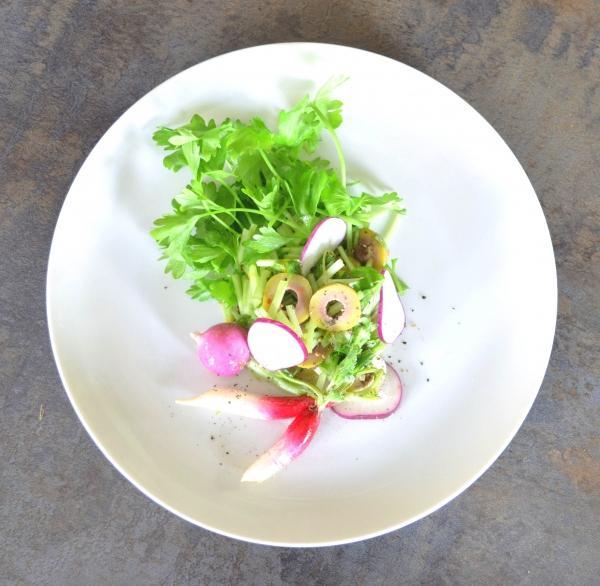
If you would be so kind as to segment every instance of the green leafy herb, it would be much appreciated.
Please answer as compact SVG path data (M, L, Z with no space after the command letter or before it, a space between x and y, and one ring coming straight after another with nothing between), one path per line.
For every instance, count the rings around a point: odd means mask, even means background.
M249 365L255 372L294 394L312 394L321 403L343 399L360 377L369 376L370 383L360 392L375 393L383 372L372 365L382 349L371 315L377 304L382 281L381 273L368 266L361 266L351 257L357 231L352 227L367 227L374 217L383 212L399 215L405 211L397 193L351 195L346 176L346 163L336 131L342 122L342 102L332 98L332 92L344 79L334 78L320 89L312 99L307 95L288 110L280 112L276 130L269 129L263 120L256 117L247 122L227 118L219 123L194 115L187 124L175 128L161 127L153 135L154 142L166 151L164 167L176 172L186 168L190 182L172 199L171 212L156 220L151 234L161 248L166 272L190 282L187 294L201 302L212 298L221 304L227 319L246 325L267 312L262 306L264 287L271 275L282 272L300 274L299 254L313 226L326 216L338 216L348 224L347 241L335 251L326 253L307 277L314 287L335 281L352 286L360 297L363 318L351 332L332 333L315 328L311 321L300 324L289 296L282 300L283 307L268 307L269 311L302 335L311 349L320 344L331 348L327 358L320 366L318 380L313 383L299 378L293 370L268 372L252 361ZM315 154L325 132L336 148L337 163L335 167ZM401 292L407 287L396 274L396 260L390 266L397 290Z

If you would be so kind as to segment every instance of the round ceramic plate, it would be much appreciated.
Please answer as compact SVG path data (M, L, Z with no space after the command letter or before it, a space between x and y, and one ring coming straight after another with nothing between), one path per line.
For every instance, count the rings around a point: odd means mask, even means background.
M475 110L445 87L412 68L378 55L348 47L318 44L282 44L245 49L198 64L168 80L137 102L103 136L82 166L64 202L52 244L47 283L48 317L53 350L64 385L80 420L104 454L133 484L156 502L191 522L223 534L255 542L296 546L337 544L371 537L406 525L437 509L469 486L502 452L523 421L542 382L553 340L557 295L553 251L543 213L527 176L503 140ZM349 175L378 190L395 189L404 197L408 212L399 225L391 246L402 277L411 287L404 299L409 325L389 352L404 380L405 396L400 409L386 420L348 421L326 412L316 438L299 460L275 478L260 485L240 484L241 472L281 434L286 423L251 421L174 405L174 399L203 391L216 382L197 362L188 333L221 321L217 304L193 302L185 294L186 284L165 276L157 247L149 235L153 220L169 210L171 197L189 180L184 172L174 174L162 167L163 154L150 139L157 125L178 125L197 113L207 118L262 116L271 125L280 111L336 74L350 77L335 93L344 103L344 121L339 134L348 159ZM336 160L327 138L323 153Z

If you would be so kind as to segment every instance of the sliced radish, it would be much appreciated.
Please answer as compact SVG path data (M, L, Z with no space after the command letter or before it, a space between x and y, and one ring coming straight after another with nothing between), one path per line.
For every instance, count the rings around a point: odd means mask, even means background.
M313 398L306 396L294 396L290 397L280 396L262 396L237 389L224 387L225 388L214 388L196 397L176 400L178 404L193 406L240 416L263 420L287 419L296 417L302 412L316 404Z
M346 234L347 227L345 221L339 218L333 217L329 217L320 221L311 232L301 253L300 258L302 268L302 272L305 276L326 251L335 249L343 240Z
M387 363L386 375L379 390L379 397L376 399L354 399L338 403L332 404L331 409L338 415L347 419L382 419L390 416L398 407L401 401L402 395L402 384L399 376L392 366Z
M266 452L248 468L241 478L241 482L261 482L271 477L282 469L299 456L311 441L318 428L320 420L320 412L315 408L309 408L296 417L289 426L282 437Z
M278 370L298 365L306 360L308 353L303 341L291 328L280 322L266 318L259 318L253 323L248 332L248 346L253 357L260 365L269 370Z
M380 292L380 298L378 310L378 334L380 339L384 342L389 344L393 343L403 330L405 325L405 314L404 309L396 289L391 274L386 269L383 273L384 279Z

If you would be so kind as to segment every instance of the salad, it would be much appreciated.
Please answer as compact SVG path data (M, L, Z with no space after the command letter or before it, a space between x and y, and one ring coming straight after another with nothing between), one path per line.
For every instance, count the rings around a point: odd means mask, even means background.
M175 128L161 127L152 135L156 143L167 151L163 164L174 172L184 168L192 175L189 184L173 198L171 212L156 220L151 234L161 248L167 274L191 282L187 293L196 300L217 300L224 311L224 322L194 335L199 361L217 376L233 377L246 368L285 391L285 396L260 396L226 385L215 387L192 399L181 399L179 403L266 420L292 419L282 438L246 470L241 480L260 482L272 476L298 456L311 441L326 409L348 419L384 418L394 413L400 402L403 388L397 372L381 358L386 345L393 343L404 327L405 315L399 296L407 287L396 273L396 259L390 259L386 241L398 217L406 212L396 192L375 195L361 191L359 183L348 181L343 153L336 131L342 122L342 103L330 94L341 81L333 79L320 89L312 99L307 95L289 110L280 111L275 132L258 116L246 123L228 118L219 124L195 114L188 124ZM338 156L337 169L314 153L327 132ZM378 235L369 225L379 214L388 218L387 230Z

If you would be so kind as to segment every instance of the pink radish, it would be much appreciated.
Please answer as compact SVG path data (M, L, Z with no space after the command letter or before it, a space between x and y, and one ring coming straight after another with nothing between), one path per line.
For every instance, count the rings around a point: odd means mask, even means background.
M305 361L308 355L306 347L303 341L291 328L280 322L266 318L259 318L251 326L248 333L248 343L252 356L260 365L269 370L277 370L295 366Z
M201 363L209 370L219 376L235 376L244 368L250 358L250 353L247 341L247 331L242 327L233 323L220 323L201 333L192 333L191 336L197 344L197 355Z
M346 224L342 219L334 217L329 217L320 221L314 228L308 238L300 256L302 268L302 272L305 276L326 251L335 249L343 240L346 234Z
M262 420L270 420L294 418L307 409L314 406L315 402L313 398L306 396L262 396L233 388L213 388L198 396L190 398L177 400L175 403L203 408L210 410Z
M378 334L380 339L384 342L389 344L393 343L403 330L405 325L405 314L404 309L396 289L391 274L386 269L383 273L384 279L380 292L380 298L378 310Z
M399 376L392 366L387 364L386 376L379 390L379 397L376 399L354 399L342 402L332 404L331 409L338 415L347 419L381 419L386 418L396 411L401 401L403 388L401 381Z
M264 454L246 470L241 479L242 482L262 482L277 473L300 455L311 441L318 428L320 420L320 413L315 407L307 409L295 418L289 426L282 437Z

